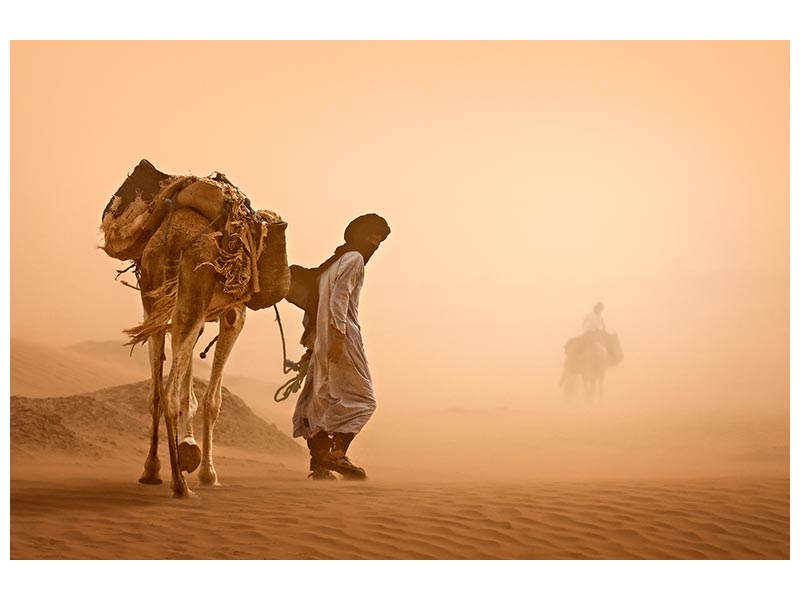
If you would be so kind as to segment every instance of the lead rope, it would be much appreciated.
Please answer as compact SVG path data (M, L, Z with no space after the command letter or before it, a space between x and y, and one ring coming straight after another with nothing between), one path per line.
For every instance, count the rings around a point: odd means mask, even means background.
M300 390L304 379L307 373L309 363L312 352L309 348L297 363L286 358L286 350L285 337L277 304L274 307L281 336L283 356L283 373L287 374L293 371L299 372L298 374L279 387L274 394L274 402L281 402L287 399L292 394ZM205 359L208 352L220 336L216 335L209 343L204 350L200 354L200 358Z
M285 400L292 394L298 391L301 387L307 372L312 350L307 350L298 363L288 360L286 356L286 350L285 337L277 305L274 305L277 320L281 335L283 354L283 371L285 375L293 371L299 372L298 374L279 387L274 394L274 402L281 402Z

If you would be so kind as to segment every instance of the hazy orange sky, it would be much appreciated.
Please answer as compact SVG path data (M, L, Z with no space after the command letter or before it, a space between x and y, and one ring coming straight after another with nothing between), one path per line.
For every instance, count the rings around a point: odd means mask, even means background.
M61 346L85 340L123 339L121 331L141 320L138 294L114 281L115 270L126 266L98 251L100 215L109 198L142 157L171 174L223 172L260 207L278 211L288 223L288 260L308 266L319 264L341 242L343 229L358 214L375 211L389 220L393 233L368 265L360 310L365 342L378 393L398 401L484 402L489 397L525 402L557 382L565 339L578 333L583 315L602 299L609 329L619 332L627 358L612 374L618 383L661 379L670 386L716 380L722 390L771 389L760 401L788 409L789 302L789 42L11 42L11 335ZM281 382L279 337L271 309L252 314L231 359L230 370ZM300 312L281 302L291 356L299 357Z

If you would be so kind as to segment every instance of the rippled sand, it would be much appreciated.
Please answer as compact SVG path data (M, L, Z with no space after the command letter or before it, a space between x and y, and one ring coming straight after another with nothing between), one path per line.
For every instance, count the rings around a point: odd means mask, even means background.
M200 496L195 500L173 501L166 486L145 486L137 483L133 464L111 474L102 468L67 468L61 477L50 476L46 482L18 467L11 477L11 559L581 559L789 559L789 481L785 478L715 479L639 482L469 484L465 482L392 482L376 476L366 482L312 482L298 468L228 459L220 460L222 488L202 488L192 476L189 481Z

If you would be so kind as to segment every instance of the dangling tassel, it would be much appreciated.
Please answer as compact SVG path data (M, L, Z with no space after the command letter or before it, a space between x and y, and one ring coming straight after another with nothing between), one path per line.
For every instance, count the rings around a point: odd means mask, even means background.
M200 353L200 357L201 359L205 359L209 350L216 342L219 336L217 335L211 340L204 350Z

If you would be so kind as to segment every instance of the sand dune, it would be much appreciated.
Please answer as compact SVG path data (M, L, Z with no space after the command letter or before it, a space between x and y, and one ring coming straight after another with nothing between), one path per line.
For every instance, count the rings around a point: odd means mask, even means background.
M129 370L134 370L143 377L149 377L150 371L148 348L146 344L137 346L131 352L131 347L125 345L128 339L119 339L121 340L85 341L65 347L66 351ZM208 340L204 338L198 344L193 355L193 374L207 380L211 370L211 357L213 357L213 350L207 359L201 359L199 356ZM165 372L169 371L171 356L171 347L168 338L165 348Z
M68 346L63 350L96 360L116 365L130 370L134 370L144 375L149 373L149 359L147 346L138 346L131 351L130 346L124 346L127 340L122 339L118 340L106 340L100 341L88 340Z
M18 339L10 338L10 390L12 395L35 397L62 396L82 393L110 386L142 380L144 374L132 364L128 365L113 363L65 349L54 348Z
M93 391L101 388L140 381L150 376L149 358L146 347L136 347L132 354L129 347L124 346L125 340L86 341L63 348L51 347L19 339L11 338L11 360L10 383L12 395L39 398L55 396L65 396ZM291 434L292 402L276 403L272 397L281 382L275 383L235 374L226 370L223 376L223 383L245 400L258 416L275 425L285 434ZM193 364L194 375L206 379L210 376L212 351L206 361L198 358L202 348L197 347ZM165 373L169 372L169 358L165 366Z
M56 398L39 398L11 397L11 436L12 464L17 455L33 457L42 452L78 456L114 456L124 459L139 452L142 458L146 452L150 418L147 403L149 380L75 396ZM278 454L300 455L300 445L255 415L241 399L223 387L222 409L215 428L214 439L219 444ZM195 390L199 397L208 385L202 380L195 378ZM201 431L200 417L195 414L195 432ZM164 427L162 419L161 434L164 440Z

